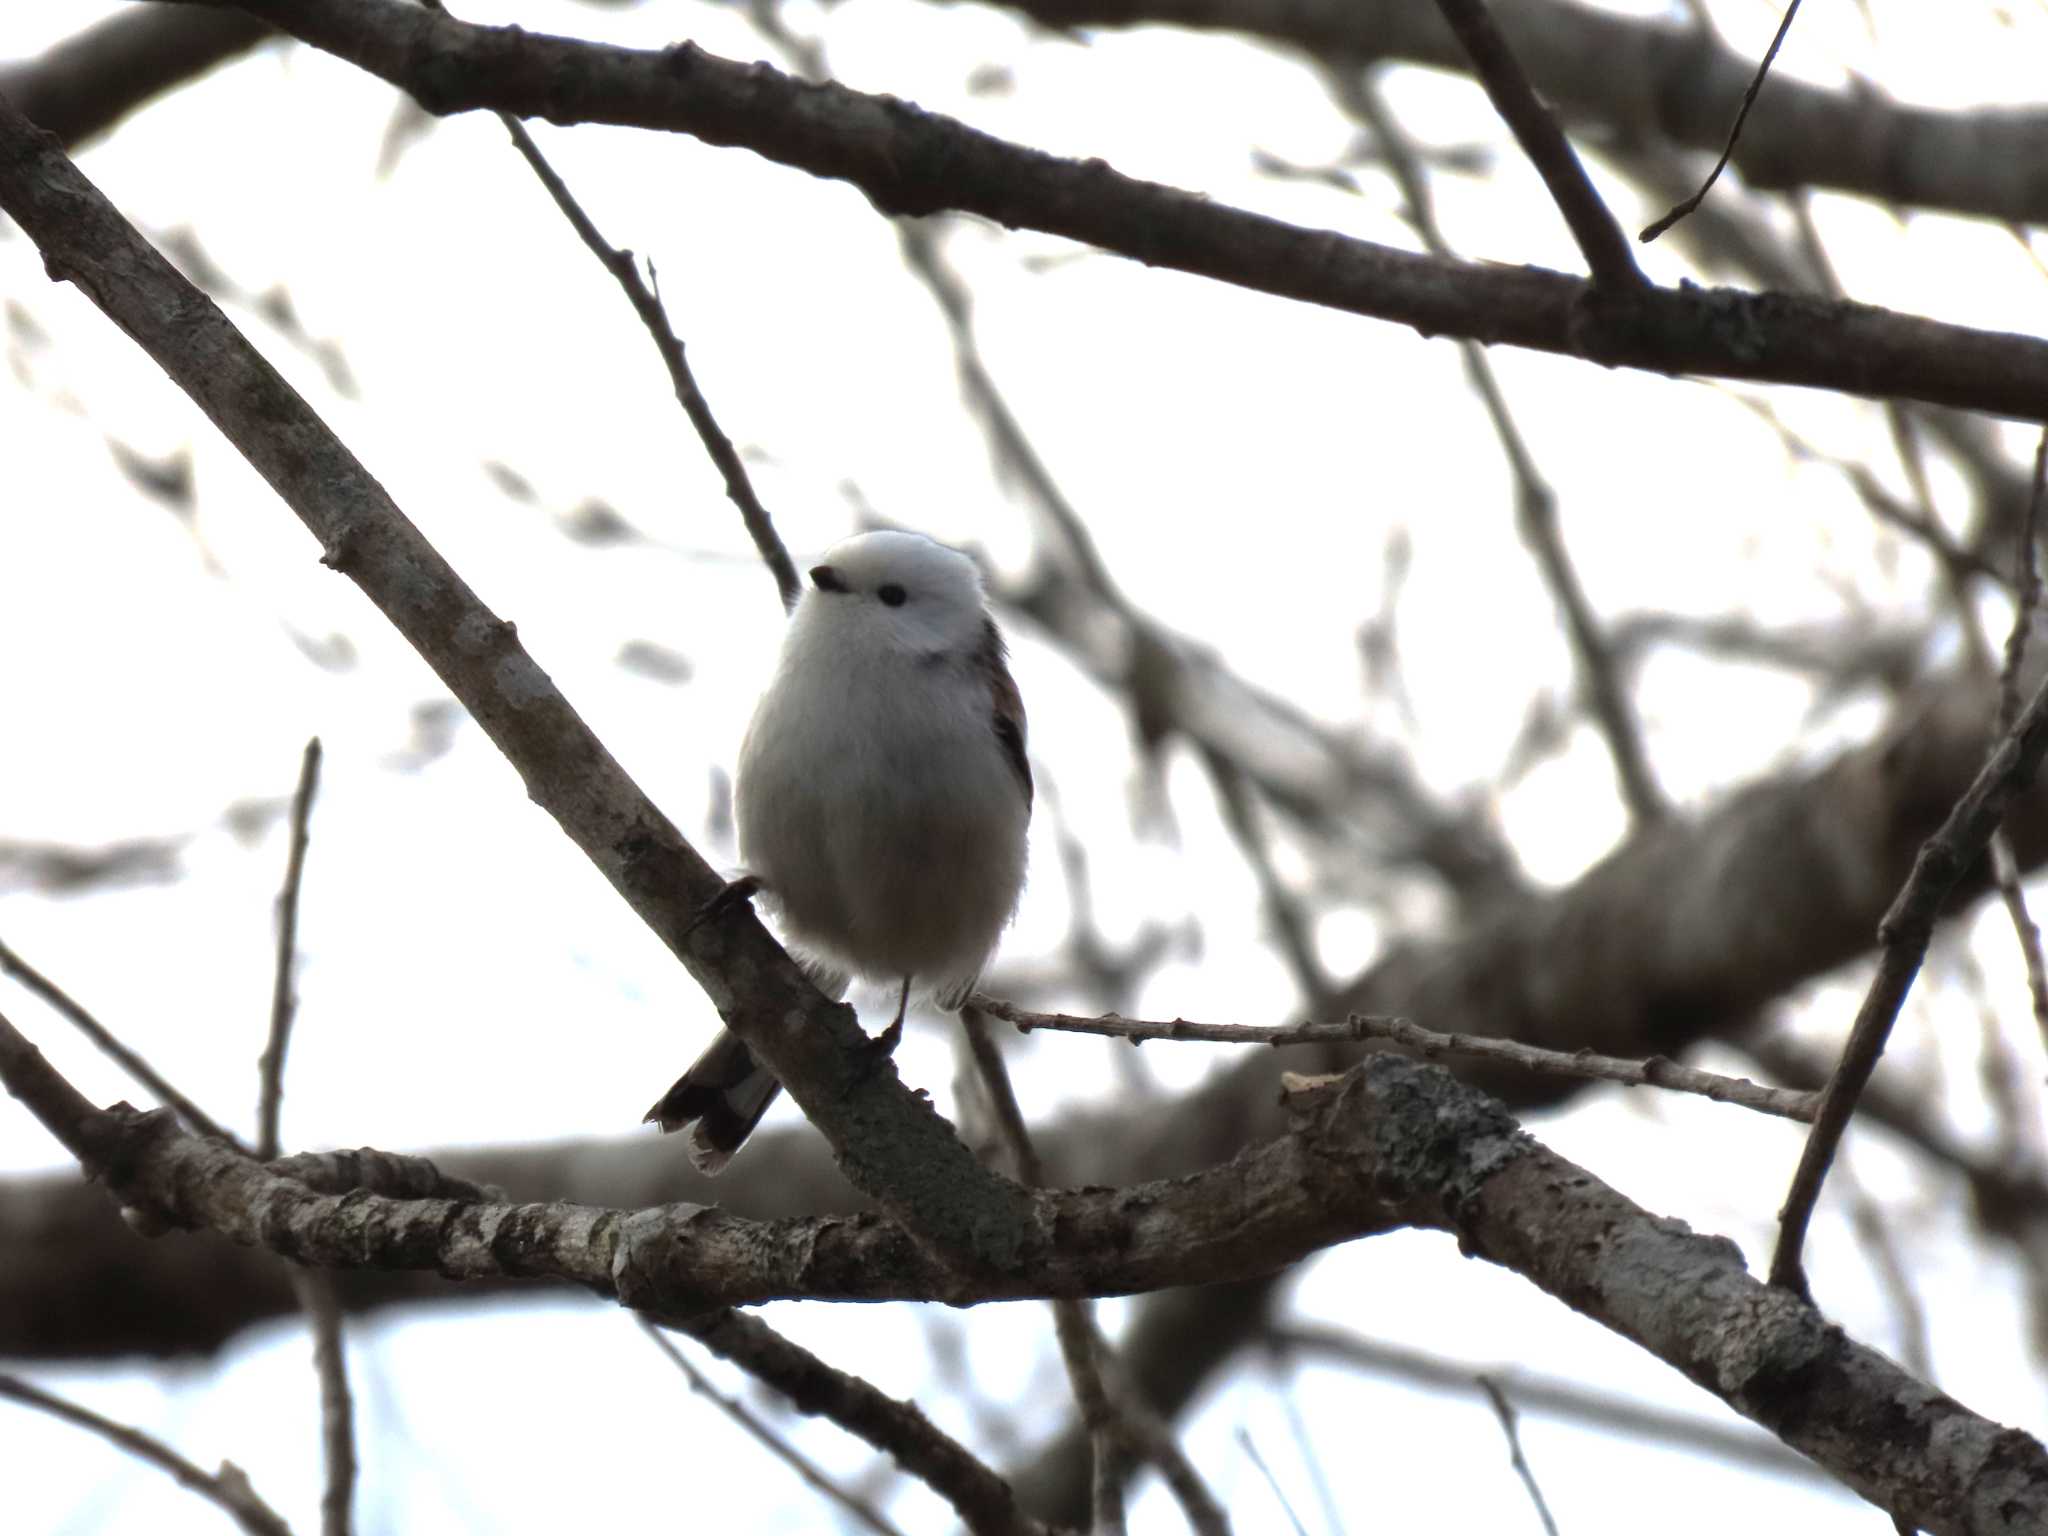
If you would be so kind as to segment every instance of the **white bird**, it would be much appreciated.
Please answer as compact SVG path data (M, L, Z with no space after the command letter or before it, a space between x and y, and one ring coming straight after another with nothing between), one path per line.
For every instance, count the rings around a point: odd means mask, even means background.
M743 874L729 891L764 895L787 942L823 992L839 997L853 977L901 985L896 1017L875 1046L893 1050L913 986L954 1010L972 990L1018 904L1034 785L1025 754L1025 713L972 560L921 535L880 530L850 538L827 551L790 619L776 673L757 706L740 750L734 802ZM721 1170L764 1114L781 1085L733 1033L724 1031L645 1117L670 1132L687 1127L690 1158L706 1174Z

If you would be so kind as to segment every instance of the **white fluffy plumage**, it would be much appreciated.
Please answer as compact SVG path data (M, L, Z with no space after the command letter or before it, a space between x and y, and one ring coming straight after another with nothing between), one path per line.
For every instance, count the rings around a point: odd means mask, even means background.
M754 714L741 749L734 793L741 859L790 945L835 996L853 975L932 995L941 1007L956 1008L971 991L1015 909L1022 888L1032 796L1023 711L972 560L919 534L880 530L845 540L824 554L791 618L777 669ZM648 1116L670 1131L689 1124L692 1159L709 1172L721 1168L764 1112L779 1086L731 1034L723 1034Z

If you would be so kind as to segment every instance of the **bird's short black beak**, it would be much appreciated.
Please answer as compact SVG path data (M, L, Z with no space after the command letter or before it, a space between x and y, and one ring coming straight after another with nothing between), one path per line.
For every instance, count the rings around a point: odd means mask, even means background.
M812 568L809 572L810 579L820 591L832 593L844 593L849 590L839 572L833 566L821 564Z

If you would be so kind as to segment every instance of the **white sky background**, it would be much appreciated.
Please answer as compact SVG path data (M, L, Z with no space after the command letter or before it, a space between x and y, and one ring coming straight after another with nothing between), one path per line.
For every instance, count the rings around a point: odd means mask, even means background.
M184 879L71 901L0 890L0 932L221 1119L251 1125L285 828L239 840L224 809L287 796L308 734L327 748L301 915L300 1009L284 1108L287 1146L421 1147L625 1133L716 1025L709 1006L465 721L450 752L415 773L394 766L437 682L192 407L10 228L0 240L0 293L47 335L0 385L0 673L7 701L0 837L92 843L189 832ZM84 170L153 237L188 227L240 289L286 287L307 332L343 348L360 397L338 398L309 357L245 305L229 313L310 398L682 828L722 862L704 824L778 640L780 608L635 319L487 116L438 123L378 176L394 93L313 50L271 48L155 105L82 155ZM985 359L1135 603L1327 721L1371 720L1441 792L1483 791L1509 756L1532 699L1568 690L1571 659L1514 524L1507 472L1449 342L1126 263L1042 235L957 223L944 250L972 287ZM943 323L858 192L675 136L538 126L541 143L612 242L651 256L701 382L799 559L852 530L848 482L879 512L1021 570L1031 533L960 405ZM684 1523L746 1498L738 1530L820 1530L822 1506L687 1388L617 1309L554 1294L531 1303L351 1321L364 1532L539 1529ZM1833 472L1795 462L1735 392L1500 350L1492 356L1597 607L1835 621L1852 605L1911 621L1927 611L1927 560L1873 523ZM1256 175L1249 151L1326 164L1353 138L1310 70L1241 41L1148 31L1073 45L970 7L860 0L785 11L853 86L899 94L1002 135L1300 221L1412 247L1386 178L1363 170L1363 196ZM1157 971L1137 1003L1145 1013L1270 1023L1296 1007L1246 874L1192 762L1170 768L1177 839L1133 832L1134 766L1118 708L1025 627L1011 626L1037 764L1091 855L1098 913L1113 940L1149 921L1200 921L1202 950ZM1356 1243L1309 1266L1301 1311L1473 1365L1576 1378L1709 1417L1730 1417L1665 1367L1435 1235ZM1313 1368L1292 1389L1354 1530L1535 1529L1485 1403ZM213 1361L34 1376L211 1464L232 1458L300 1531L317 1528L317 1399L301 1328L251 1331ZM1783 1124L1690 1100L1592 1094L1536 1130L1652 1209L1731 1236L1760 1264L1800 1137ZM1721 1532L1750 1520L1817 1533L1868 1530L1877 1515L1847 1493L1732 1471L1529 1415L1523 1443L1566 1532ZM1982 1413L2041 1432L2048 1413L2009 1268L1968 1236L1957 1202L1868 1137L1850 1147L1857 1175L1897 1211L1945 1388ZM2048 44L2044 14L1882 3L1802 13L1779 68L1829 82L1853 68L1911 100L1955 106L2035 99ZM927 1329L961 1336L981 1394L1031 1440L1069 1411L1042 1309L777 1308L774 1323L969 1435L959 1396L931 1381ZM1657 773L1684 804L1864 735L1880 714L1868 700L1813 724L1809 691L1778 674L1663 655L1637 690ZM1816 212L1854 297L2005 330L2048 328L2048 280L2006 231L1821 197ZM78 1431L8 1408L0 1432L8 1531L223 1530L219 1513ZM1412 134L1492 147L1495 174L1434 181L1445 230L1463 254L1579 270L1564 226L1473 85L1407 70L1389 88ZM1570 881L1625 830L1604 751L1586 727L1497 802L1504 829L1539 879ZM1321 1517L1278 1397L1247 1371L1187 1424L1188 1444L1247 1532L1285 1526L1235 1436L1247 1428L1313 1530ZM739 13L700 6L552 4L465 14L626 43L768 56ZM1979 1129L1975 1005L1951 983L1916 994L1894 1055L1950 1083L1957 1124ZM1355 631L1380 609L1385 544L1404 525L1415 547L1397 630L1416 726L1363 695ZM1897 1322L1830 1201L1815 1228L1815 1286L1833 1315L1866 1343L1894 1348ZM1016 1055L1028 1110L1124 1087L1106 1044L1035 1036ZM1830 452L1871 454L1884 429L1872 406L1777 391L1778 413ZM1039 818L1032 885L1006 957L1051 957L1068 915L1048 822ZM14 992L0 1005L89 1096L142 1096L60 1024ZM190 528L135 492L106 440L194 459L199 511ZM2035 1051L2009 931L1982 916L1969 941L2022 1051ZM110 8L18 0L0 18L0 56L27 56ZM554 520L595 497L647 536L605 551L569 542ZM949 1039L930 1019L898 1056L906 1078L951 1101ZM0 1168L48 1169L64 1160L27 1115L0 1112ZM1383 937L1360 912L1325 922L1326 963L1348 975ZM616 665L630 639L687 656L690 681L665 686ZM855 1477L874 1457L827 1425L797 1426L800 1445ZM1761 52L1776 6L1713 6L1735 47ZM1207 1048L1152 1046L1143 1061L1172 1087L1214 1065ZM1812 989L1814 1026L1841 1027L1862 990L1856 975ZM894 1507L907 1530L946 1529L943 1507L913 1488ZM353 646L348 670L311 665L287 629ZM1179 1528L1155 1489L1135 1509L1135 1530ZM1600 177L1625 228L1657 213ZM1643 257L1660 281L1687 273L1669 241ZM534 500L508 498L483 465L516 471ZM1009 71L1007 90L968 89L986 64Z

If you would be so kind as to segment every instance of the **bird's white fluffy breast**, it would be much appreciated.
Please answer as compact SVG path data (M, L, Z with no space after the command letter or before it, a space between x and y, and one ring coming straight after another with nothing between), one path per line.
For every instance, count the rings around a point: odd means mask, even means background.
M764 881L790 941L837 966L883 981L910 975L945 994L973 980L1011 915L1023 880L1028 802L996 735L988 682L975 663L981 618L978 592L969 586L973 627L933 648L916 648L917 631L859 593L810 592L792 621L780 666L749 727L740 758L735 807L742 861Z

